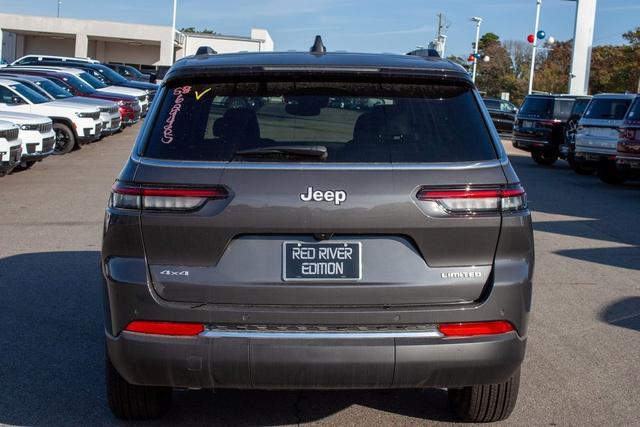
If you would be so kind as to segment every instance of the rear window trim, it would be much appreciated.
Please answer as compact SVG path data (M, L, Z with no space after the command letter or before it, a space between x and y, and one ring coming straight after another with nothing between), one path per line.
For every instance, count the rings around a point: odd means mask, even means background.
M334 163L305 162L302 167L305 169L328 170L387 170L391 169L406 170L457 170L503 167L508 164L508 159L504 157L480 161L456 162L402 163ZM297 163L271 162L215 162L203 161L159 159L141 156L136 153L132 155L132 160L144 165L177 168L214 169L236 169L240 170L247 169L300 169L301 165Z

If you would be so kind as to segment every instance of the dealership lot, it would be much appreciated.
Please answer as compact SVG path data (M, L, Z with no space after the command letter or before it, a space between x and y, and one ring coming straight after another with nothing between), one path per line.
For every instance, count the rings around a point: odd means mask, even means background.
M0 424L35 425L117 424L105 405L103 377L102 298L98 264L103 213L111 184L127 156L140 125L136 125L113 137L86 146L76 152L47 159L27 172L17 172L0 181L0 309L2 362L0 366ZM563 161L546 169L506 144L514 165L528 193L535 221L536 263L532 317L519 401L507 425L628 425L636 423L640 397L636 391L640 376L640 282L637 277L640 270L640 182L615 187L604 184L596 177L576 176ZM200 391L177 392L173 408L161 423L274 425L304 423L381 425L401 424L447 423L453 421L443 390L391 391L295 392Z

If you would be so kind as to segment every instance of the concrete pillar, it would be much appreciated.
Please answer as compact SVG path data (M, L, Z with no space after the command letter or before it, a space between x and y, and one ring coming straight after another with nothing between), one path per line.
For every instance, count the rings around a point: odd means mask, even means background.
M584 95L588 94L589 76L593 38L593 34L595 22L596 4L597 0L577 0L574 36L574 41L572 63L571 67L569 93L575 95Z
M175 41L173 30L170 30L171 34L167 33L167 37L165 37L161 40L160 51L160 58L157 65L168 66L172 65L174 62L174 39Z
M88 37L86 34L78 33L75 40L75 57L88 57Z

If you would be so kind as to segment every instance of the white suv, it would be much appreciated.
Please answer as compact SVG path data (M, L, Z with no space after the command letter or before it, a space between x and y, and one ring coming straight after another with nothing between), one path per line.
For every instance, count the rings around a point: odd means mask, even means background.
M11 172L19 163L22 151L21 142L19 138L19 128L11 122L0 120L0 176L3 176Z
M90 106L100 109L100 118L102 122L102 128L101 135L104 136L115 133L121 130L121 117L118 104L111 101L93 98L75 96L66 90L49 80L43 77L30 75L8 74L3 74L4 77L14 80L25 85L30 88L35 90L42 94L51 100L55 100L67 104L81 107Z
M89 106L83 107L71 105L57 101L51 101L44 96L16 81L0 78L0 111L21 112L41 115L50 117L53 121L53 126L56 137L55 152L61 154L69 152L78 144L91 141L100 137L102 126L100 118L100 112L97 108Z
M35 163L54 153L55 137L52 120L48 117L38 115L23 113L16 113L4 111L0 111L0 120L11 122L19 127L19 138L22 143L22 154L20 160L20 166L24 168L30 167Z

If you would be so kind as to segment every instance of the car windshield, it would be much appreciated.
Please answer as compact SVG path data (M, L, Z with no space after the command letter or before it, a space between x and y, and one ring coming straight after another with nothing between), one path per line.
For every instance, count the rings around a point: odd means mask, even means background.
M591 119L597 119L622 120L624 117L631 103L631 99L607 98L594 98L588 106L584 114L584 118Z
M34 104L39 104L51 101L41 94L30 88L22 84L15 84L8 86L12 89Z
M487 108L494 109L500 109L500 102L496 100L489 100L485 99L484 102L487 107Z
M137 69L131 66L125 66L122 68L124 68L136 77L140 78L144 77L143 73L142 73Z
M629 111L626 117L626 122L640 123L640 97L637 97L634 102Z
M321 161L331 163L414 163L480 161L498 158L488 130L471 89L465 86L439 85L326 82L321 83L298 81L292 82L197 84L169 89L161 102L157 122L147 143L144 155L153 158L208 161Z
M84 94L91 94L95 92L95 88L90 85L81 79L73 75L66 75L61 79L73 87L77 90Z
M86 72L83 72L79 74L79 77L90 85L95 89L100 89L105 88L108 86L93 76Z
M108 67L103 65L99 65L95 64L95 69L105 77L109 81L113 84L115 84L128 81L122 76Z
M51 96L56 99L63 99L72 97L73 95L59 86L48 80L44 79L35 82L36 85Z
M590 100L588 99L577 99L574 103L571 113L572 116L581 116L586 108Z
M535 116L541 118L553 118L554 102L552 98L540 97L527 97L524 102L520 111L520 115L527 116Z

